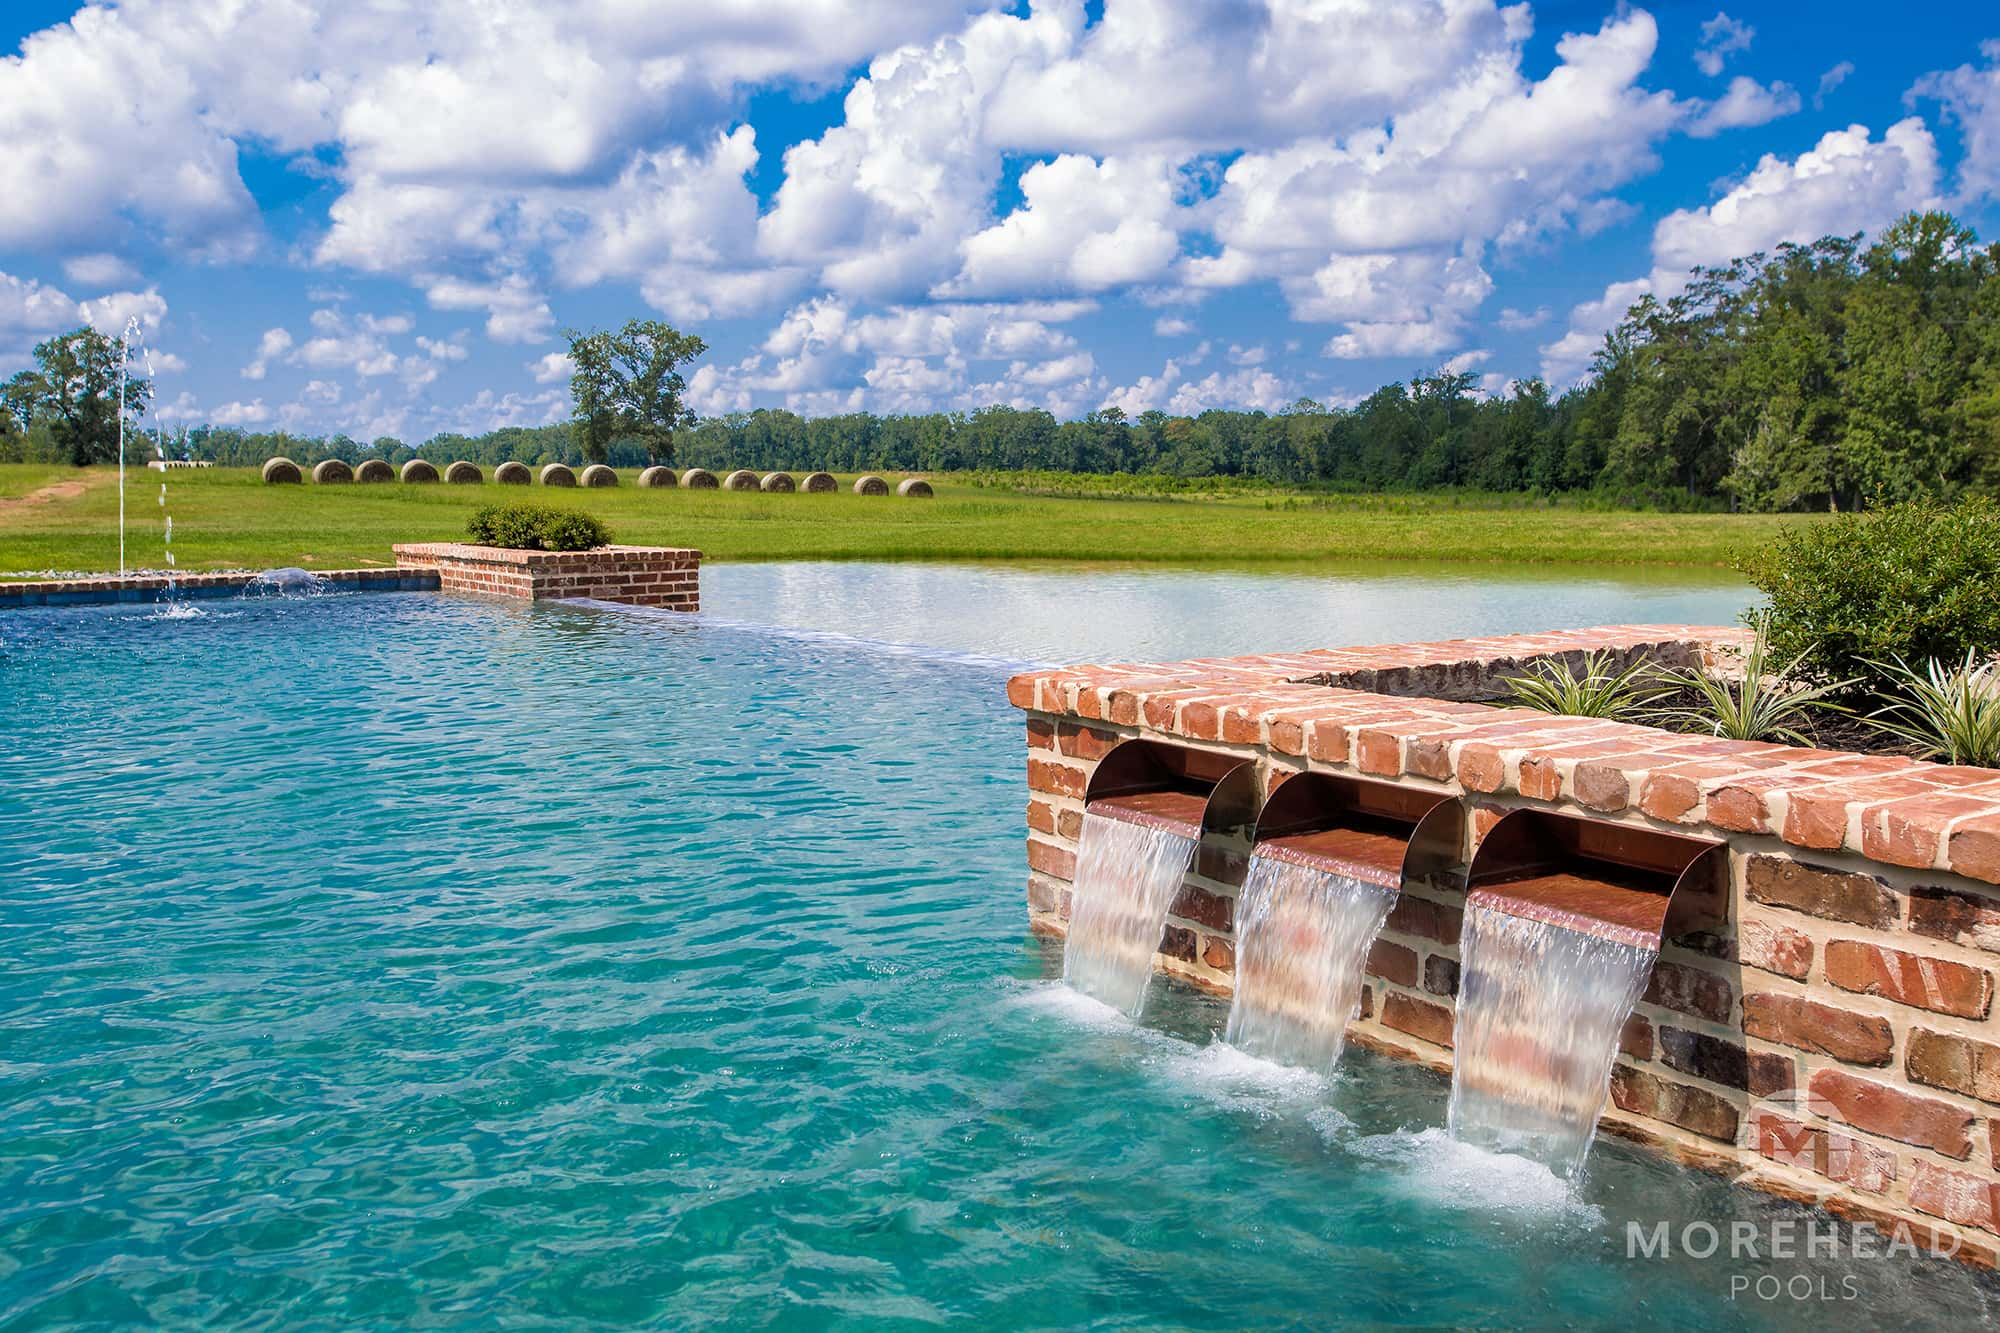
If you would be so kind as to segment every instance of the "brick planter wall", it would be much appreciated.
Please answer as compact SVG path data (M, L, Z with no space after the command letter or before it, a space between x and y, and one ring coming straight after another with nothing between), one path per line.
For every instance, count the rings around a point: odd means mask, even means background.
M46 606L121 603L157 603L173 597L196 599L239 596L262 576L255 572L177 574L171 578L160 574L107 574L55 580L0 580L0 609ZM313 571L336 591L406 591L433 590L440 586L436 574L428 569L370 569Z
M1710 666L1742 633L1717 627L1623 626L1548 634L1131 666L1082 667L1026 673L1008 682L1009 700L1027 714L1029 911L1034 929L1059 936L1066 928L1086 784L1099 759L1120 740L1143 736L1257 760L1267 789L1299 770L1359 774L1455 795L1468 804L1466 859L1503 813L1524 806L1720 839L1729 845L1731 903L1726 926L1665 941L1649 988L1624 1032L1605 1128L1742 1182L1941 1245L1990 1268L2000 1241L2000 1025L1993 1013L2000 930L2000 772L1664 732L1654 728L1500 708L1475 701L1532 658L1600 649ZM1421 883L1407 887L1371 953L1356 1043L1450 1069L1464 894L1455 884ZM1226 994L1234 976L1233 910L1249 847L1208 839L1173 906L1156 967L1188 983Z
M574 552L531 551L452 543L401 544L394 547L399 568L436 571L442 591L484 594L520 599L585 598L691 612L699 610L699 551L679 548L612 546Z

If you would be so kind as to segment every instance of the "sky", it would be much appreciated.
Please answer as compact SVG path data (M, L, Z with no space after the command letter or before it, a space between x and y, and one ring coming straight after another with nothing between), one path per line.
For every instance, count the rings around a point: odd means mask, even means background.
M640 0L148 0L84 6L13 0L0 15L0 375L26 366L35 341L87 322L114 334L137 317L156 380L156 420L405 440L562 420L569 410L564 332L661 318L709 343L690 378L690 405L703 416L777 405L811 415L1036 406L1057 412L1280 408L1301 396L1347 405L1384 383L1443 368L1475 374L1484 393L1536 374L1567 388L1631 300L1675 291L1690 269L1786 242L1877 229L1907 210L1940 207L2000 238L2000 9L1926 5L1919 23L1874 4L1496 5L1479 0L702 0L698 5Z

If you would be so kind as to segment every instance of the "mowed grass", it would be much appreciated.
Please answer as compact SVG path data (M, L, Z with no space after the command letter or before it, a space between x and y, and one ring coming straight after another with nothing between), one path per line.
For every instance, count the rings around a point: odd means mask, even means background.
M391 565L396 542L462 539L468 514L480 504L523 499L593 512L621 543L695 546L713 561L907 559L1251 564L1380 561L1723 567L1797 518L1578 511L1558 508L1486 507L1427 497L1290 497L1283 494L1192 498L1053 498L931 477L937 498L857 497L846 489L826 495L641 490L627 471L618 487L588 490L530 487L423 485L266 486L252 468L167 473L167 504L157 504L162 476L145 470L127 473L127 566L163 566L163 516L173 516L173 550L181 570L297 565L322 569ZM0 573L115 569L118 563L116 470L0 464ZM81 480L58 495L30 499L36 490Z

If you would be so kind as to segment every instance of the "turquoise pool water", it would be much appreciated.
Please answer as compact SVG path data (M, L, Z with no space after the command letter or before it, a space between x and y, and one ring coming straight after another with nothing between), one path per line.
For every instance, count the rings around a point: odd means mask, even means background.
M1782 1219L1793 1211L1607 1142L1575 1201L1532 1165L1455 1148L1443 1139L1444 1081L1352 1050L1332 1085L1256 1064L1213 1044L1225 1016L1213 1002L1164 988L1135 1028L1054 984L1059 959L1023 932L1020 731L993 663L627 611L367 594L218 605L187 621L116 608L7 613L0 628L0 1326L517 1327L1296 1327L1334 1324L1679 1328L1991 1324L1992 1290L1949 1263L1628 1259L1625 1223ZM1730 1287L1762 1274L1794 1283L1778 1300Z

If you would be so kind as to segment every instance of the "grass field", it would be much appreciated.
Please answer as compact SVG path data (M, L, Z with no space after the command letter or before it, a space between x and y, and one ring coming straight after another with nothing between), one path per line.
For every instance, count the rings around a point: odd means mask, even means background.
M1489 507L1430 497L1232 495L1186 498L1047 496L935 477L933 501L858 497L846 491L825 495L640 490L628 471L615 489L427 485L265 486L250 468L169 473L166 506L157 504L162 476L140 470L127 475L127 566L162 566L163 514L174 518L173 548L180 570L296 565L331 569L393 564L393 542L460 539L472 508L501 499L530 499L595 512L619 542L695 546L710 560L895 559L1090 561L1256 564L1393 560L1722 568L1796 518L1579 511L1559 508ZM0 464L0 573L118 568L117 470Z

